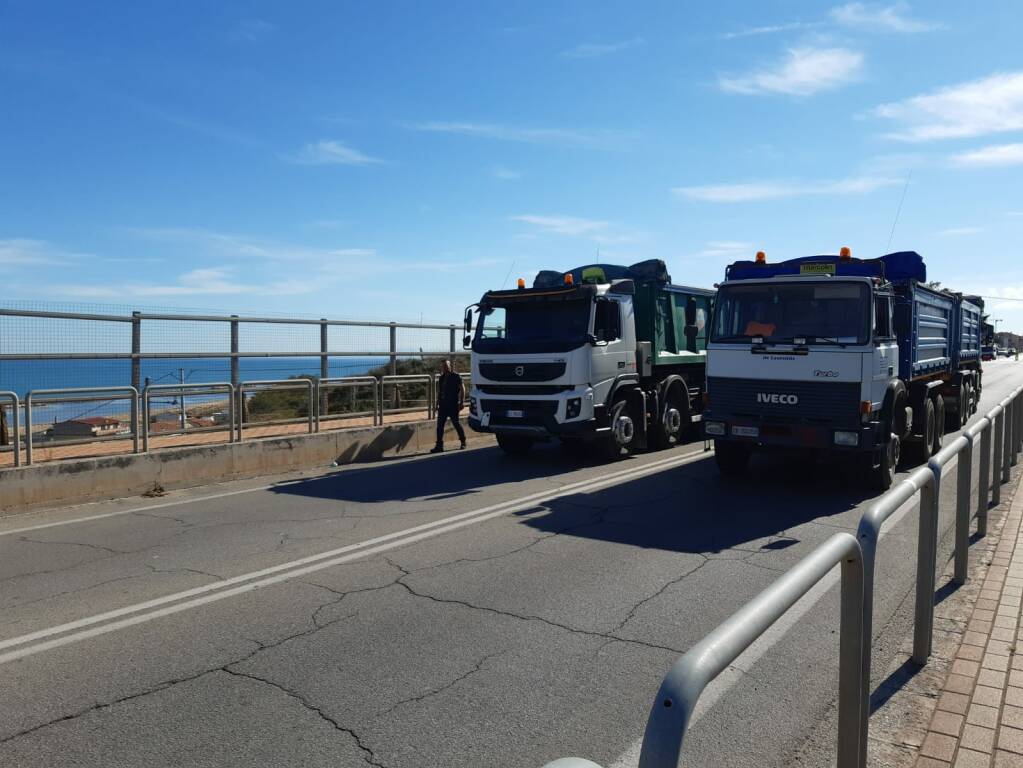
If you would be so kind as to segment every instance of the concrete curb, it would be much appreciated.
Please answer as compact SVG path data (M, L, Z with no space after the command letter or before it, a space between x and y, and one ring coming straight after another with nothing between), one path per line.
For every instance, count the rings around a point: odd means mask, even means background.
M159 487L171 490L328 465L375 461L386 457L411 455L429 450L435 443L435 421L409 423L258 439L232 444L204 445L166 449L138 455L122 455L60 461L0 470L0 515L19 513L36 506L67 504L138 495ZM492 436L466 431L470 442L492 442ZM457 439L450 427L446 433L448 445L457 445Z

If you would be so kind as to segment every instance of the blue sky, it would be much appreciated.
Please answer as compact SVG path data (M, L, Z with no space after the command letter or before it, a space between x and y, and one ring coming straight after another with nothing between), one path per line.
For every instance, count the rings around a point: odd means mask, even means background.
M850 248L858 256L912 248L926 256L931 278L958 289L1023 300L1023 60L1018 41L1023 13L1018 1L901 3L717 2L495 2L91 3L0 0L0 298L450 322L483 292L545 268L567 268L588 262L664 258L676 282L708 286L722 277L725 264L761 249L778 259ZM995 301L993 315L1023 331L1023 301ZM905 189L906 197L893 237L891 229Z

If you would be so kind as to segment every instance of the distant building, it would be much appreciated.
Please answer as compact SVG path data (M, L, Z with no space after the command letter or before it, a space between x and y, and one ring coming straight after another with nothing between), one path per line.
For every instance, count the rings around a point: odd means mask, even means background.
M117 419L106 417L83 417L55 423L51 430L53 437L100 437L118 433L122 428L122 423Z

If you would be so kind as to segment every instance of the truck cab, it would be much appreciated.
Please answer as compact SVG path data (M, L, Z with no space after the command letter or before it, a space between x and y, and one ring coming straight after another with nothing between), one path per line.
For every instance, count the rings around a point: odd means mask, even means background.
M522 279L514 290L489 291L465 312L466 345L473 350L469 422L472 430L495 433L501 447L511 453L526 452L536 441L558 439L570 446L596 442L611 458L647 447L675 444L699 409L705 370L707 321L713 292L668 285L664 262L645 262L630 267L591 265L566 272L541 272L530 289ZM683 348L679 350L675 333L676 320L682 322Z

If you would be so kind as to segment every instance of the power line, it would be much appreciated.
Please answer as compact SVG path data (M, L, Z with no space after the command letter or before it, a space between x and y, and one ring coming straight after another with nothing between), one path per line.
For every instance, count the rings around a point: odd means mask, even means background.
M910 181L912 173L911 169L908 174L893 223L886 251L890 251L891 246L893 239L895 230L899 219Z

